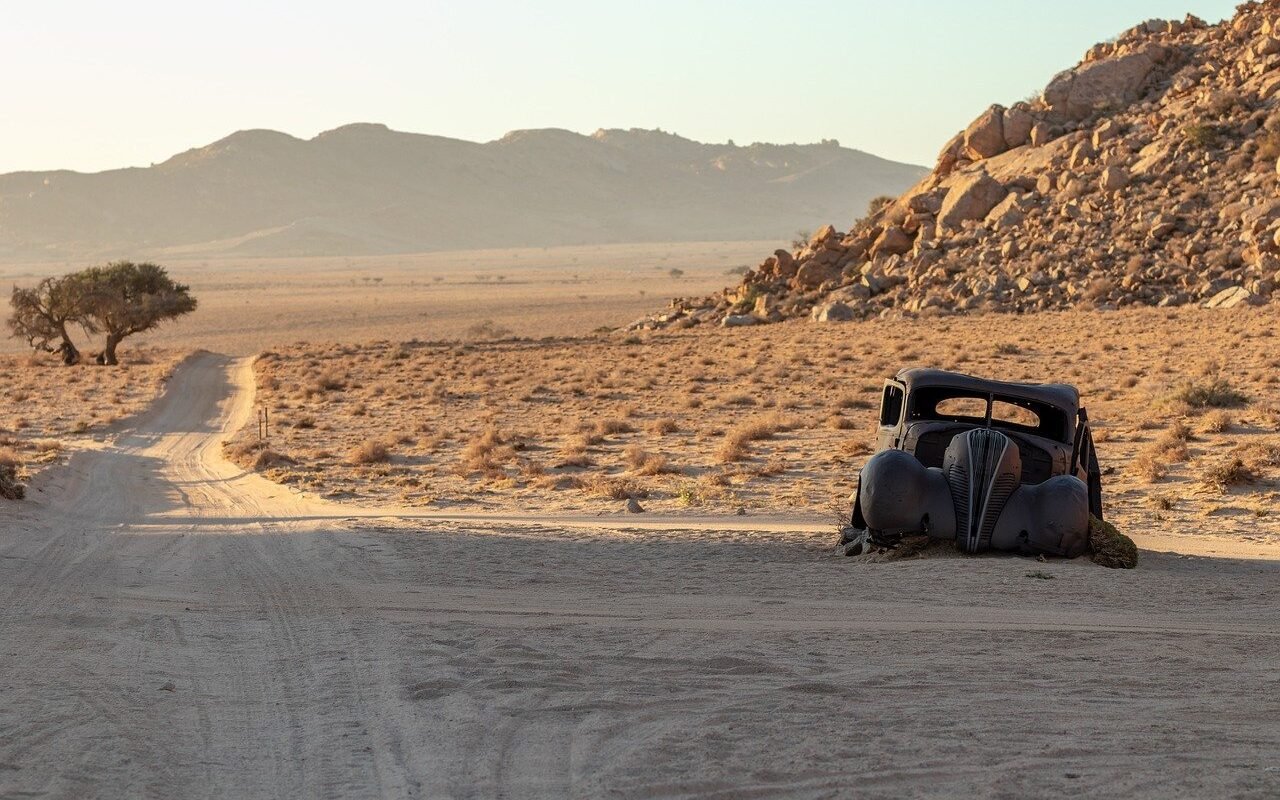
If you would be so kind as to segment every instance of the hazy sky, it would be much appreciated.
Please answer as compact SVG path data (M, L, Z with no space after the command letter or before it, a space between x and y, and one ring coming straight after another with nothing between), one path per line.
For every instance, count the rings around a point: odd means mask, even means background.
M0 30L0 170L68 168L88 171L154 162L244 128L272 128L303 137L354 121L383 122L396 129L484 141L518 128L559 127L588 133L600 127L657 127L703 141L811 142L826 138L894 159L930 164L944 141L992 102L1010 103L1040 89L1054 73L1075 63L1089 46L1145 19L1195 13L1211 22L1230 15L1237 0L897 0L795 0L493 1L381 0L330 2L91 0L5 1Z

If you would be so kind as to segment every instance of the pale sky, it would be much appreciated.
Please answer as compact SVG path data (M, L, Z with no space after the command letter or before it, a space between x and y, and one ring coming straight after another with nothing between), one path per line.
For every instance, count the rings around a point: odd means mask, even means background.
M272 128L305 138L349 122L383 122L394 129L486 141L520 128L557 127L588 133L600 127L656 127L702 141L814 142L825 138L894 159L930 165L944 141L992 102L1010 103L1039 90L1055 72L1074 64L1088 47L1150 17L1179 18L1190 11L1212 22L1231 15L1237 0L965 0L741 0L735 3L706 0L533 0L312 2L145 0L0 0L0 171L64 168L88 171L153 163L245 128Z

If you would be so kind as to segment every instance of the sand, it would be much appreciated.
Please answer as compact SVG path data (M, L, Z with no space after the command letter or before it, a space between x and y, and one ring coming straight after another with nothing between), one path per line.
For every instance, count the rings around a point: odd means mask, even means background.
M350 257L169 259L162 262L176 280L188 284L200 305L194 313L157 330L129 338L121 349L123 359L135 346L152 346L185 351L197 347L241 356L301 341L476 338L473 329L486 322L521 336L577 335L601 326L620 327L665 304L671 296L701 296L741 281L740 272L785 242L766 241L626 244L431 252L393 256ZM33 286L40 278L87 267L81 262L0 263L0 285ZM0 337L0 352L23 352L24 342ZM86 352L102 346L98 338L78 338Z
M1274 544L1225 537L1137 535L1144 563L1132 573L1103 570L1085 561L1040 563L1020 558L939 558L875 565L834 557L825 519L802 517L623 516L453 518L421 510L340 505L280 487L223 460L220 441L253 413L251 362L201 354L180 367L160 400L128 429L36 478L30 504L4 506L0 532L0 796L470 797L1017 796L1271 796L1279 789L1280 711L1274 666L1280 654L1280 552Z

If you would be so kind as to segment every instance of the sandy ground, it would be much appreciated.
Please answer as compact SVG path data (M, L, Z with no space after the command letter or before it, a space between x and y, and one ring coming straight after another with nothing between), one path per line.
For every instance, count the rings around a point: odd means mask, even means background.
M220 441L253 413L250 362L203 354L180 368L157 404L111 442L37 478L29 504L4 506L0 532L0 797L389 797L1098 796L1273 796L1280 788L1280 697L1274 665L1280 656L1280 548L1209 535L1139 535L1144 563L1134 572L1107 571L1084 561L1039 563L1018 558L932 559L873 565L832 556L825 520L800 518L650 516L454 518L419 511L334 505L281 487L223 461Z
M130 338L122 353L142 344L178 350L204 349L243 355L300 341L356 341L386 337L430 340L481 337L497 329L523 336L575 335L601 326L620 327L665 304L671 296L700 296L740 282L740 272L785 242L740 242L662 243L434 252L398 256L272 259L175 259L162 262L176 280L189 284L200 306L193 314L158 330ZM0 285L32 286L41 278L89 266L80 262L0 263ZM0 338L0 353L24 351L20 340ZM86 349L101 348L101 341L82 340Z
M273 415L268 448L294 462L265 461L263 475L336 500L414 505L447 511L617 512L632 493L651 511L778 512L826 515L853 490L856 473L872 450L883 379L908 366L946 367L997 379L1070 382L1078 386L1096 428L1108 515L1128 532L1211 532L1280 543L1280 399L1280 358L1275 347L1280 305L1234 311L1141 309L1025 315L995 314L821 325L805 321L738 330L696 330L636 336L619 333L562 339L458 344L387 341L286 347L257 361L259 404ZM256 425L235 440L246 465L258 459ZM1213 388L1223 397L1185 393ZM366 451L371 444L382 445L386 455Z
M176 364L186 353L145 347L129 350L127 361L114 369L85 364L64 368L54 355L44 354L0 355L0 461L11 460L19 464L19 476L24 479L52 463L58 463L77 449L96 446L115 424L145 409L157 397Z

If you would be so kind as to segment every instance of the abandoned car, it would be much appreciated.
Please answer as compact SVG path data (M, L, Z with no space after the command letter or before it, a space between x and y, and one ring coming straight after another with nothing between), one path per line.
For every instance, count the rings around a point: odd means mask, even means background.
M1075 387L1063 384L1029 384L995 381L934 369L906 369L884 384L875 452L859 474L851 520L841 539L846 553L852 556L876 548L894 547L905 535L918 534L953 541L959 549L970 554L991 550L1074 557L1088 548L1090 515L1102 519L1101 476L1087 416Z

